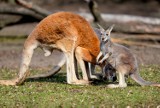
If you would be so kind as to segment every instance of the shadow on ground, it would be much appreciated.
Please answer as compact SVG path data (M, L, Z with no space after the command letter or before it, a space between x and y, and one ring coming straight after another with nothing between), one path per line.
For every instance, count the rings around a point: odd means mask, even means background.
M44 78L36 78L38 79L29 78L24 81L29 82L51 82L62 83L66 83L66 73L60 73L56 74L56 75Z
M54 82L63 84L67 84L66 77L66 73L60 73L56 74L56 75L45 78L40 78L36 79L30 78L26 79L25 83L26 82L52 82L50 83ZM96 86L102 86L102 84L104 88L106 84L107 87L107 84L118 84L118 82L117 81L113 82L109 82L102 80L92 80L91 83L91 85ZM135 85L129 83L128 86L139 86L137 84Z

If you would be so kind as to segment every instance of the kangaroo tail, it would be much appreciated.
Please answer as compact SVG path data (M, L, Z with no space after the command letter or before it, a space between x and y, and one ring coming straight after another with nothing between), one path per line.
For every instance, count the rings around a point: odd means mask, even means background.
M59 61L56 66L54 66L51 70L46 73L36 75L28 77L27 79L37 79L50 77L54 75L60 71L61 67L65 64L66 60L64 53L63 55Z
M50 77L54 75L60 71L61 69L62 68L58 66L54 66L53 68L46 73L41 73L43 74L34 75L26 78L29 79L37 79Z
M142 86L148 86L146 85L151 86L155 86L160 87L160 84L153 83L145 80L140 76L138 72L135 72L133 73L129 76L139 84Z

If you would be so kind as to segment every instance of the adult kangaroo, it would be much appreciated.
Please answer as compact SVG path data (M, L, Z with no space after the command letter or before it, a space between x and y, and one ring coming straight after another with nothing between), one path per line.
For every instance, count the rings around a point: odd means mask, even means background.
M66 58L63 52L61 51L59 51L59 52L61 56L59 59L59 61L57 61L55 65L54 65L52 69L47 72L46 72L39 74L27 77L27 79L37 79L51 77L53 76L60 71L62 67L66 62ZM88 62L88 66L86 63L86 65L88 68L89 73L87 73L89 78L89 80L96 80L94 79L99 80L103 79L102 78L102 74L101 72L99 73L95 73L95 66L99 64L96 63L95 61L96 57L92 59L95 60L91 63ZM97 28L95 28L93 29L97 36L100 41L100 39L101 31ZM75 53L76 58L78 58L78 54L80 53L77 53L78 51L77 49L76 52L77 50L76 55ZM101 68L102 70L104 65L105 64L98 65L100 66ZM116 78L116 76L114 75L109 76L112 77Z
M39 47L43 49L45 53L45 56L49 56L55 48L56 49L61 50L64 54L66 58L67 72L67 83L70 84L87 84L89 83L87 74L88 72L88 67L86 66L86 62L95 63L96 63L96 58L99 53L100 49L99 46L100 43L95 33L89 23L82 17L76 14L71 13L67 12L59 12L54 14L50 15L42 20L34 29L25 41L22 55L22 59L18 76L17 78L10 80L0 80L0 84L3 85L19 85L23 83L26 78L29 74L28 68L34 51L37 47ZM79 80L76 75L77 71L77 65L76 60L78 61L82 70L83 76L83 80ZM75 59L75 54L76 56L77 59Z

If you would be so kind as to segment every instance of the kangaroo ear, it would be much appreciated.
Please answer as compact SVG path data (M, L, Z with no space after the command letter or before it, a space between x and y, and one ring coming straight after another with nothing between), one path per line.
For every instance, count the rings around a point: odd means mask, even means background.
M110 35L110 34L114 26L114 23L113 25L109 27L106 31L106 35L107 33L109 37Z
M105 31L102 26L101 26L98 24L97 24L100 29L100 31Z

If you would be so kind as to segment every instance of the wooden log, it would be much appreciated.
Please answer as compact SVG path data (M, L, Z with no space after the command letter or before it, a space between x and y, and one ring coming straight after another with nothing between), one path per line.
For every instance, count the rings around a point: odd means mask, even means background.
M24 9L8 8L0 8L0 14L6 14L15 15L28 16L32 17L38 20L39 21L43 19L45 17L43 16L42 16L32 11Z
M133 40L146 41L160 41L160 36L158 35L151 35L143 34L139 35L138 33L138 35L134 35L130 34L129 36L124 36L120 39L127 40Z
M118 14L102 14L102 18L106 21L108 21L113 22L113 21L121 23L129 23L133 22L147 24L156 25L160 25L160 18L147 17L139 16L132 15Z
M139 42L129 41L121 39L116 39L118 38L114 39L116 38L112 38L112 41L116 43L124 44L129 45L143 46L147 47L156 48L160 49L160 44L154 44L146 42Z
M101 11L100 13L99 8L96 2L97 1L91 0L84 0L89 4L89 8L92 15L94 19L94 22L97 23L98 23L105 28L108 26L106 25L110 25L114 24L118 25L114 30L119 32L134 33L141 33L156 34L160 34L160 18L143 17L141 16L126 15L110 14L101 14ZM84 16L88 16L90 15L86 15Z
M105 28L106 28L111 25L114 24L115 24L115 26L113 30L113 31L126 33L135 34L154 34L159 35L160 33L160 18L143 17L135 16L134 15L135 19L133 21L132 17L134 16L127 15L127 19L127 21L122 20L124 19L122 18L126 16L126 15L122 15L108 14L102 14L102 17L104 21L105 21L103 25L105 25L104 29ZM88 13L79 13L80 15L84 17L90 22L94 21L93 20L93 16ZM114 17L113 19L109 19L112 17ZM144 19L144 21L141 20Z
M145 17L129 15L125 15L109 14L101 14L98 8L98 7L97 3L93 0L85 0L88 4L92 15L93 15L93 18L90 14L88 13L80 13L81 15L87 19L89 19L89 21L93 20L94 17L94 20L96 24L93 26L96 26L98 22L101 25L105 28L113 24L115 24L115 26L114 31L127 33L131 33L150 34L160 34L160 19L158 18ZM17 4L22 6L29 10L17 10L11 9L9 10L5 9L2 11L0 13L17 14L22 15L26 15L34 17L39 20L43 19L45 17L50 14L52 13L38 6L31 3L32 2L27 2L24 0L15 0Z

